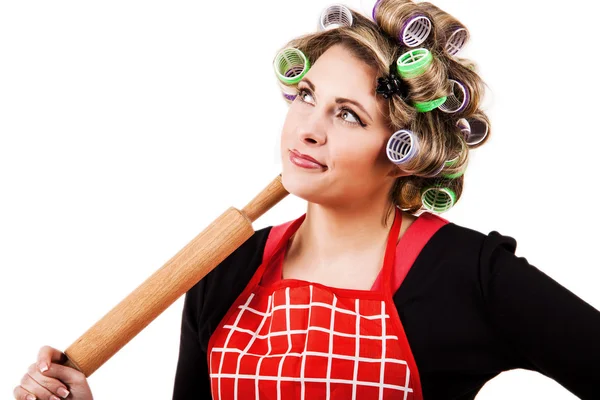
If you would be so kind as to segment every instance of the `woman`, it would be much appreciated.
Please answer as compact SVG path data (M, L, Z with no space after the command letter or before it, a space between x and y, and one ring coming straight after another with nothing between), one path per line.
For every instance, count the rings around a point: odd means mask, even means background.
M599 366L600 312L514 253L517 241L494 231L487 235L450 222L434 214L454 205L460 196L469 149L482 145L490 134L474 138L477 126L488 122L478 107L483 85L469 62L451 55L448 15L430 4L396 0L381 0L374 10L376 23L353 11L346 25L297 38L286 45L308 59L298 82L279 76L290 107L281 135L282 180L287 191L308 201L306 214L280 225L261 229L186 294L183 313L180 351L173 398L304 398L309 397L437 399L473 399L484 384L503 371L524 367L552 378L582 399L600 397ZM60 364L62 353L46 346L14 392L15 398L62 396L67 389L74 400L93 398L84 375ZM417 73L395 73L396 60L411 50L397 39L415 14L431 20L433 28L419 46L434 55L428 64ZM454 92L450 79L463 84L469 94L468 100L452 111L442 108ZM412 146L396 159L389 148L390 137L400 131ZM417 31L402 38L408 40L420 36Z

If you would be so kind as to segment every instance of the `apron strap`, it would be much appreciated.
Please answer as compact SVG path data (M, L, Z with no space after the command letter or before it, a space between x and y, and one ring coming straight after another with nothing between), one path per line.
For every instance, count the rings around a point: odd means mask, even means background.
M450 222L439 215L425 211L412 223L396 246L395 261L391 270L390 285L390 290L392 295L398 290L416 259L429 239L443 226ZM269 262L273 259L274 254L279 246L281 241L289 239L288 231L292 229L297 225L304 221L306 214L303 215L294 220L278 225L272 227L268 236L263 254L262 263ZM262 280L264 284L278 281L280 278L281 269L267 268L265 275ZM374 291L381 290L384 283L382 279L385 275L383 267L370 290Z
M306 216L306 213L299 217L294 220L291 220L282 224L278 225L272 227L267 238L263 254L262 262L270 260L279 246L278 246L282 240L288 240L291 235L287 235L289 229L295 228L295 227L303 222Z
M277 282L280 278L281 270L278 268L271 268L266 264L270 264L274 260L277 250L282 248L282 241L287 241L291 236L290 231L296 231L298 226L303 222L307 214L305 213L294 220L291 220L282 224L272 226L266 241L263 253L262 264L265 264L266 269L264 275L261 280L264 283L270 283Z
M449 221L436 214L425 211L414 221L401 238L396 247L395 265L393 267L390 279L390 288L392 296L398 290L420 252L429 240L442 226L446 225ZM380 290L383 284L382 279L384 274L380 273L373 285L372 290Z

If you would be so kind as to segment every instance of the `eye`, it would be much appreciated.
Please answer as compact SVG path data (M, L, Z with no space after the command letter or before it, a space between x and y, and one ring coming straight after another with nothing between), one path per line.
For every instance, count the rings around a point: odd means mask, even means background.
M341 117L343 122L350 125L359 125L364 128L366 126L354 111L348 107L342 106L338 115ZM305 96L312 98L312 94L305 88L299 88L297 91L297 96L295 97L305 104L313 104L312 101L307 101ZM347 117L349 115L353 118L348 121Z
M362 126L362 122L355 113L351 110L347 108L343 107L341 110L340 114L344 120L346 122L354 124L361 124ZM348 115L350 116L354 119L349 121L343 117Z
M350 108L345 106L341 106L339 116L342 118L343 122L347 124L356 126L360 125L361 127L365 128L367 125L363 123L359 116ZM349 120L344 117L348 115L350 115L353 119L354 120Z
M306 89L302 88L297 90L297 98L301 99L299 100L305 103L311 103L307 101L305 99L306 94L312 98L312 95Z

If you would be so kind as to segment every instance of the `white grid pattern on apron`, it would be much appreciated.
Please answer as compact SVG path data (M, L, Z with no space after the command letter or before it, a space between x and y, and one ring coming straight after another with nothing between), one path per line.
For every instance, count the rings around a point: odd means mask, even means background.
M379 388L379 399L383 399L383 388L404 391L404 399L414 390L409 387L410 371L405 360L390 358L386 358L386 340L399 338L394 335L386 335L386 320L390 318L385 309L385 302L381 300L381 314L369 315L360 315L359 310L360 299L354 299L355 310L350 310L337 307L337 296L333 293L333 304L313 301L313 285L309 285L310 297L308 304L290 304L290 287L285 287L285 305L272 306L274 294L269 295L267 309L262 311L249 307L255 295L251 293L243 305L238 306L239 311L233 325L224 325L223 328L229 331L223 347L213 347L211 354L211 360L214 353L222 353L218 373L210 373L211 378L218 378L219 399L221 397L221 379L234 379L235 388L233 397L237 400L237 384L240 379L254 380L255 396L259 396L259 381L277 381L277 399L282 399L281 382L299 381L301 385L301 399L305 400L305 382L317 382L326 383L328 400L330 395L330 383L352 384L353 400L356 395L356 389L358 385L370 386ZM314 307L330 308L331 312L331 320L328 328L316 326L310 326L306 329L290 330L290 309L308 309L309 323L311 311ZM292 335L305 334L305 349L309 331L321 331L329 334L328 353L312 351L292 352ZM326 378L304 377L306 356L326 357L328 361ZM401 364L406 366L405 382L404 386L385 383L385 363ZM331 378L331 365L332 359L350 360L354 362L353 379ZM356 328L355 335L334 331L334 322L336 313L342 313L352 315L356 318ZM379 382L363 381L358 381L358 367L361 362L366 363L381 363ZM381 358L359 357L360 339L377 339L382 342ZM355 338L355 355L351 356L333 353L333 343L335 335ZM259 334L267 318L273 321L272 315L276 311L284 311L286 316L285 330L280 332L271 332L271 324L266 335ZM290 376L282 376L282 367L286 357L301 357L300 377ZM366 335L360 335L360 319L373 320L381 320L382 329L380 336ZM261 364L264 358L281 357L277 375L273 376L267 376L259 374ZM246 311L263 317L261 323L256 331L239 327L242 316ZM239 374L240 359L244 356L256 356L258 360L255 374ZM241 332L250 335L250 340L244 350L227 347L233 332ZM283 354L271 354L271 338L277 336L288 336L288 351ZM222 373L223 361L228 353L238 353L237 368L235 373ZM268 349L267 354L253 354L248 351L256 339L262 340L267 339Z

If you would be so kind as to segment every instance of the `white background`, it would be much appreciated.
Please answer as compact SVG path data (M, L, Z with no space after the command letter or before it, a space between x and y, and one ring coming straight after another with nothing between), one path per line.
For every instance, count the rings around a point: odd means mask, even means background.
M12 398L12 391L45 343L63 350L230 206L241 208L280 172L279 136L288 105L281 99L271 65L276 50L291 38L315 30L318 14L329 2L235 1L226 3L189 1L116 1L91 2L57 1L4 1L0 7L0 297L2 329L1 397ZM598 189L596 179L599 140L597 66L594 56L599 36L592 0L574 0L560 4L522 1L440 0L433 2L467 25L473 38L462 54L476 61L489 88L485 106L494 127L490 142L472 152L463 197L443 218L485 233L495 230L518 239L517 253L600 310L598 243ZM89 378L96 399L167 399L171 396L178 351L183 296ZM477 399L565 399L576 398L556 382L532 371L514 370L502 374L485 385ZM255 229L295 219L305 211L306 202L291 195L254 223ZM358 0L346 4L361 7Z

